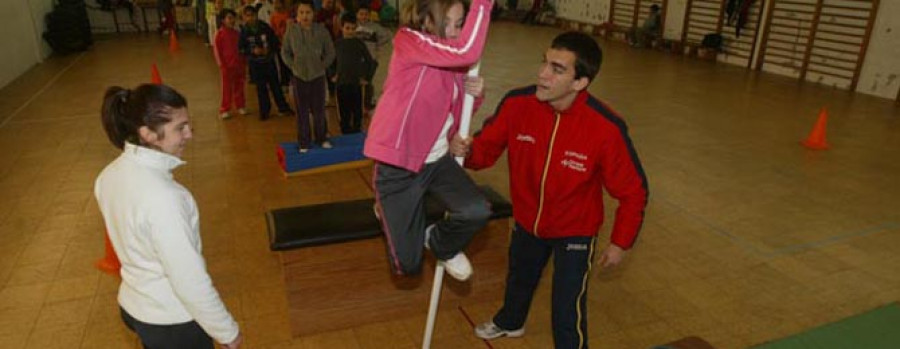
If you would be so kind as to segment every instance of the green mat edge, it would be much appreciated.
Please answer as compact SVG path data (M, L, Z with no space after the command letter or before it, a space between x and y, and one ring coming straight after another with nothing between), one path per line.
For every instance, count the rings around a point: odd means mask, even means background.
M840 348L893 349L900 348L900 304L895 302L846 318L801 332L801 333L768 342L752 347L754 349L836 349ZM846 332L857 332L859 330L863 331L848 336ZM873 323L879 326L867 326Z

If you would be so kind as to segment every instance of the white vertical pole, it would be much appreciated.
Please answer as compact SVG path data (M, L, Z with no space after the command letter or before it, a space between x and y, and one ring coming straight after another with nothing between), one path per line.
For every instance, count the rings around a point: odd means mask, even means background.
M429 349L431 343L433 331L441 293L443 277L444 277L444 267L439 262L436 268L432 287L428 314L422 348L425 349Z
M440 298L444 273L444 266L437 262L432 288L426 325L422 347L424 349L430 349L431 341ZM464 92L464 101L460 123L459 133L461 137L468 138L472 113L474 105L474 97ZM468 77L477 77L481 63L477 63L471 67L468 73ZM462 166L464 157L456 157L456 161Z
M460 123L459 134L464 140L469 137L470 126L474 105L474 96L465 93L464 101ZM480 62L478 62L469 69L467 76L473 78L478 76L480 68ZM457 162L462 166L464 159L463 157L456 157Z

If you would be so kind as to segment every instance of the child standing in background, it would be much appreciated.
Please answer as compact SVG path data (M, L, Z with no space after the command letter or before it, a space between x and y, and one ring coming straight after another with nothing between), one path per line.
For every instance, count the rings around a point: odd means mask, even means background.
M245 62L238 49L238 45L240 34L234 27L236 19L236 14L233 10L225 8L221 11L219 16L222 20L222 26L218 29L214 41L214 50L216 61L220 69L222 84L222 99L219 111L221 119L227 119L231 117L230 110L236 106L240 115L246 115L244 90L245 78Z
M275 0L273 3L273 11L269 19L269 24L279 39L279 40L283 40L287 28L287 24L291 16L291 15L285 0Z
M333 40L336 38L337 34L340 30L336 19L337 15L335 8L334 0L322 0L321 9L317 10L315 17L315 22L320 23L328 30Z
M271 90L280 113L286 115L293 114L285 99L279 83L277 63L275 56L279 47L279 41L273 30L264 22L258 19L257 9L253 6L247 6L242 10L245 23L241 29L239 44L239 51L248 58L251 81L256 85L259 109L259 120L268 120L271 107L269 96L269 90Z
M274 11L274 7L270 0L255 0L252 6L256 8L257 12L258 19L268 24L270 24L271 15Z
M357 25L356 35L364 42L368 49L370 54L375 60L375 65L373 69L373 75L378 66L378 56L380 49L389 43L391 39L391 32L379 24L370 20L371 11L368 6L361 5L356 13ZM374 108L374 89L372 83L365 86L365 105L366 109L370 109Z
M357 29L356 18L350 14L346 14L341 20L343 37L337 40L335 45L336 57L336 75L334 79L336 87L337 102L342 134L360 133L363 110L362 88L371 84L371 77L374 70L374 61L364 43L354 35Z
M292 72L292 83L295 102L297 105L299 153L306 153L310 147L313 140L317 144L326 149L333 147L327 139L327 126L325 116L325 94L326 90L325 73L326 68L334 61L335 56L333 44L329 33L322 25L313 22L314 12L311 0L301 0L297 6L296 23L289 22L281 52L282 57ZM309 118L312 113L314 128L312 141Z
M287 27L288 22L291 18L291 15L285 0L275 0L273 3L273 7L274 11L270 17L270 25L280 42L284 43L284 37ZM289 86L291 74L289 69L281 57L280 52L276 52L275 56L278 62L279 79L285 95L288 95L287 86Z

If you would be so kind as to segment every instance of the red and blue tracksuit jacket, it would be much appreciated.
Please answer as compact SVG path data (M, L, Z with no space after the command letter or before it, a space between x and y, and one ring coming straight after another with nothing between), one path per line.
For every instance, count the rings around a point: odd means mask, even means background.
M632 248L641 227L648 198L648 183L637 154L629 137L625 122L606 105L584 91L580 92L568 110L556 111L547 103L539 101L535 95L536 88L532 86L509 92L501 102L495 114L485 121L483 128L475 135L471 149L465 161L465 167L476 170L492 166L504 151L508 149L509 173L514 218L522 227L541 238L557 238L596 235L604 221L603 188L619 202L612 231L611 242L624 249Z

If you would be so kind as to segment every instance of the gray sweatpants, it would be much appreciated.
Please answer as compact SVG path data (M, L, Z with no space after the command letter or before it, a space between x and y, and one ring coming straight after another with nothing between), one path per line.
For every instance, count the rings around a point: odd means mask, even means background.
M476 232L482 229L487 223L491 212L489 203L483 196L467 173L448 155L433 163L427 165L418 173L379 162L374 167L374 185L389 259L393 272L398 275L413 275L421 272L426 223L424 199L426 193L431 193L444 203L447 210L444 217L436 223L428 244L435 257L441 260L450 259L467 246Z

